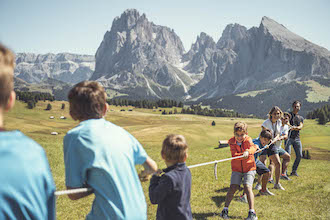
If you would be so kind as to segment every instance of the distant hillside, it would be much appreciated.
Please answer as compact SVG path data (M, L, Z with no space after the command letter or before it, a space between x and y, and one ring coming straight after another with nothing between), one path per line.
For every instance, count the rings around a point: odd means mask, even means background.
M298 100L302 102L302 106L300 114L304 116L311 110L330 103L330 88L323 86L315 81L310 81L308 82L292 82L284 84L268 90L251 91L246 93L225 96L223 97L215 98L202 101L202 105L209 105L214 108L234 109L240 113L247 114L253 114L262 118L266 118L269 111L275 105L280 107L284 111L291 111L291 105L293 101ZM315 100L311 99L310 93L317 99ZM323 96L323 101L318 99ZM310 88L311 83L315 86Z

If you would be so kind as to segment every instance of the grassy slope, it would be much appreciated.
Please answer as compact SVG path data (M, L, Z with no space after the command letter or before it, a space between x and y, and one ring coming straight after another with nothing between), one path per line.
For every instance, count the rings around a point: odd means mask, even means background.
M330 219L330 183L329 178L330 174L330 148L328 144L330 140L330 125L323 126L317 125L316 121L306 120L304 129L302 133L302 141L305 148L310 150L312 158L321 160L302 160L299 170L300 177L288 182L282 183L286 190L282 192L271 190L276 193L276 197L256 197L256 209L259 219ZM166 167L160 156L161 142L168 133L180 133L186 137L190 148L187 164L190 165L230 157L229 148L214 150L219 139L229 139L232 135L233 124L240 119L203 117L192 115L170 115L162 116L160 111L144 110L139 110L120 112L121 107L110 107L115 110L108 113L107 119L114 123L123 127L134 135L142 144L148 153L158 164L162 168ZM5 118L5 125L7 129L19 129L42 145L46 151L50 163L57 189L61 190L65 188L65 182L62 143L63 138L66 132L78 124L69 118L67 102L65 111L60 110L62 101L52 103L53 107L52 111L44 111L48 102L39 102L36 109L28 110L23 103L17 103L16 107ZM230 162L225 162L218 165L218 180L213 179L213 165L190 169L192 174L192 188L191 203L194 219L219 219L219 213L223 206L231 175ZM58 219L83 219L90 209L93 196L76 201L70 201L67 197L63 196L57 199L57 213ZM247 217L248 205L238 202L235 197L230 207L230 215L239 219ZM249 136L256 137L259 132L262 120L254 119L242 119L249 124ZM156 206L150 204L147 193L149 182L142 183L148 204L148 219L155 219ZM54 136L49 134L53 131L57 131L60 135ZM69 119L63 120L58 118L63 115ZM55 116L54 120L48 119L51 115ZM214 119L216 126L210 126ZM138 172L142 169L139 165Z

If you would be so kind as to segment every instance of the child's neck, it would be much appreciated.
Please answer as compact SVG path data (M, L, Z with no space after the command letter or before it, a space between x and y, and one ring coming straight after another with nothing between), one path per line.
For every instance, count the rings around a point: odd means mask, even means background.
M178 163L180 162L175 161L177 162L169 161L165 161L166 166L169 167L170 167Z

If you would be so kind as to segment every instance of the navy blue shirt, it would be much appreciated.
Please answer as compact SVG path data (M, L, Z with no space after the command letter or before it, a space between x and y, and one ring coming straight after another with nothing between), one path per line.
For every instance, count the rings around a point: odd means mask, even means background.
M157 213L157 220L177 220L192 219L191 206L190 207L191 184L191 174L185 163L178 163L163 170L165 172L160 176L154 175L151 179L149 189L149 197L152 204L158 204Z
M293 112L290 112L291 117L290 121L290 125L295 126L299 126L301 122L302 124L304 120L304 118L298 114L294 114ZM293 130L292 130L288 133L290 134L289 138L294 139L299 138L299 131Z

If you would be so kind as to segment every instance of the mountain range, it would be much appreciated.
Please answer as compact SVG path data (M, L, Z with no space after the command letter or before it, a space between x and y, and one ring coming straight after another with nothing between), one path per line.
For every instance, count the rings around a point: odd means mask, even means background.
M280 100L290 103L295 99L303 98L302 103L311 103L310 108L330 102L330 52L326 49L315 44L295 34L282 25L267 17L263 17L259 26L248 29L240 24L228 24L217 42L211 37L205 33L200 34L187 53L180 39L173 29L155 24L147 19L145 14L140 14L136 9L129 9L114 19L110 30L106 32L95 55L95 61L93 56L72 54L67 53L38 55L32 54L18 54L16 60L17 65L15 76L29 83L40 83L47 78L51 78L68 83L75 83L88 79L98 81L110 91L129 99L154 99L167 98L185 101L191 103L204 103L215 107L232 108L242 113L262 115L265 110L275 104L281 105L263 100L261 113L257 113L249 108L264 99L274 99L277 94L281 96ZM299 88L299 95L289 89ZM243 100L250 100L246 105Z

